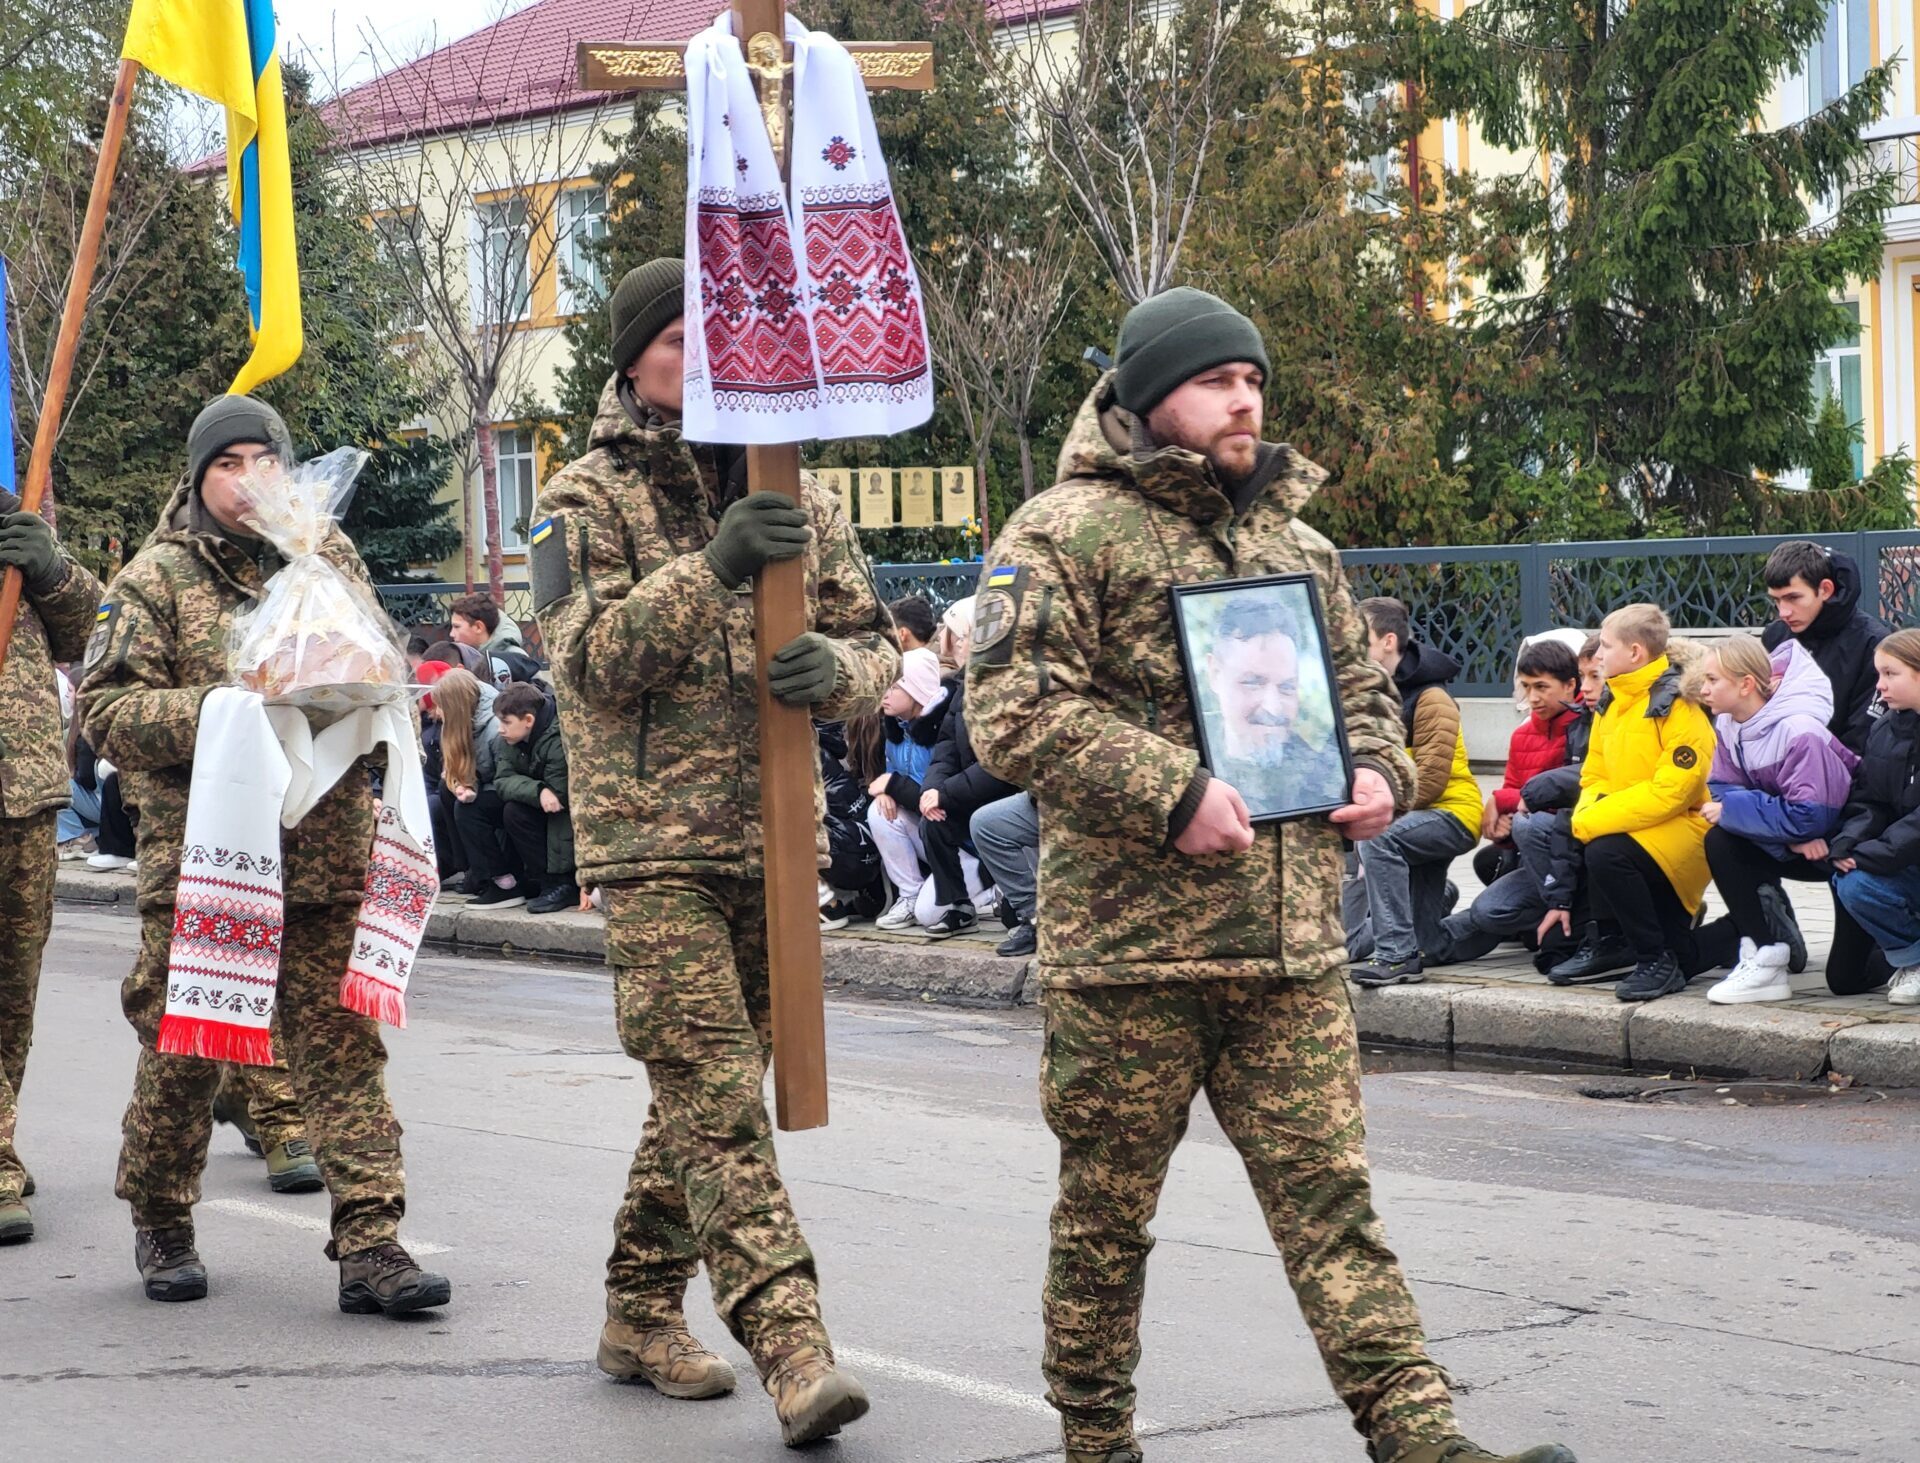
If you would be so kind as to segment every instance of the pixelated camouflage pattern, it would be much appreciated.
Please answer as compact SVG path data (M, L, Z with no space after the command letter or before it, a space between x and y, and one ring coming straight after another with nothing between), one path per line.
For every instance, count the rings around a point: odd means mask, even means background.
M0 667L0 819L24 819L46 810L63 808L69 804L70 776L55 665L78 662L84 655L101 595L100 581L63 552L67 573L57 587L42 595L23 593L4 667ZM0 511L11 511L12 495L0 490Z
M755 880L709 875L701 877L667 876L603 887L620 1040L628 1054L645 1063L652 1099L617 1219L607 1278L608 1316L641 1329L680 1324L686 1284L704 1259L717 1312L737 1341L752 1355L763 1379L780 1358L806 1346L831 1351L820 1314L814 1261L779 1175L762 1085L772 1051L764 888Z
M34 1013L43 952L51 930L57 861L56 826L57 810L50 809L29 816L0 818L0 1206L21 1199L26 1174L14 1146L18 1098L32 1036Z
M1068 1447L1101 1454L1131 1442L1148 1230L1174 1149L1186 1131L1191 1103L1201 1091L1242 1159L1330 1378L1361 1432L1386 1456L1455 1432L1447 1378L1428 1356L1415 1303L1372 1205L1356 1032L1341 965L1287 978L1046 990L1041 1092L1044 1116L1061 1144L1060 1190L1051 1218L1052 1242L1043 1296L1046 1337L1043 1368Z
M340 1006L339 985L355 935L356 911L348 906L288 906L276 1006L276 1049L283 1051L311 1147L332 1198L332 1258L396 1239L405 1207L400 1135L383 1083L386 1054L377 1023ZM123 1120L123 1140L115 1192L130 1204L136 1229L188 1225L200 1192L212 1128L211 1102L221 1078L221 1063L157 1052L154 1043L165 1005L172 923L170 909L152 907L141 914L141 946L122 988L122 1008L141 1041L133 1094Z
M298 1100L283 1056L278 1055L271 1066L231 1063L221 1063L217 1091L242 1106L253 1124L258 1141L269 1152L284 1143L306 1137ZM270 1026L275 1053L285 1053L280 1043L277 1009Z
M1172 585L1305 571L1317 579L1354 764L1381 772L1404 808L1415 781L1390 680L1366 655L1366 634L1330 543L1294 516L1326 475L1287 447L1265 444L1261 463L1272 477L1241 519L1204 458L1178 448L1136 448L1134 418L1112 403L1109 377L1089 396L1061 450L1057 485L1021 506L1001 532L985 570L1014 565L1028 570L1010 646L984 653L977 642L968 670L967 717L976 752L991 772L1032 792L1041 811L1037 973L1051 987L1314 973L1345 956L1338 897L1344 868L1341 834L1325 817L1259 826L1250 852L1191 858L1170 848L1168 820L1199 766L1194 722L1167 594Z
M628 417L609 380L594 426L591 451L556 475L540 493L536 515L552 519L569 561L569 592L538 610L539 625L550 654L569 766L580 882L606 883L666 872L757 874L761 850L755 651L750 582L732 591L717 578L702 551L717 532L721 489L712 449L689 445L671 424L636 426ZM831 639L840 669L835 692L815 713L831 721L873 710L899 669L889 613L878 599L865 557L838 501L807 478L803 492L815 539L806 556L808 625ZM826 864L823 790L815 774L820 863Z
M112 615L100 656L89 665L81 687L86 732L97 753L120 769L122 798L137 814L138 902L141 909L171 904L175 898L200 705L210 688L229 683L229 641L234 615L255 600L281 561L263 542L254 554L214 528L181 479L150 539L109 584L104 601ZM288 905L360 902L374 829L371 784L363 759L294 828L282 832L283 888ZM322 546L322 555L373 596L366 571L350 541L335 528Z

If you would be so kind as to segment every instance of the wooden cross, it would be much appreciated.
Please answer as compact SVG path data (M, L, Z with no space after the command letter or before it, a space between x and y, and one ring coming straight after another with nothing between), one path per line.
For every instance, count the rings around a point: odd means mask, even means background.
M807 630L803 558L768 563L755 578L754 597L762 808L777 1122L783 1131L819 1127L828 1120L821 944L818 917L815 810L813 796L817 749L808 708L782 705L768 691L768 665L772 652ZM786 74L792 69L791 47L785 40L785 0L733 0L734 33L745 38L745 55L756 80L767 131L783 180L788 172ZM683 89L685 42L583 43L578 46L581 86L588 90ZM927 42L848 43L868 89L929 90L933 84L933 47ZM799 502L801 494L798 444L746 447L750 489L779 492Z

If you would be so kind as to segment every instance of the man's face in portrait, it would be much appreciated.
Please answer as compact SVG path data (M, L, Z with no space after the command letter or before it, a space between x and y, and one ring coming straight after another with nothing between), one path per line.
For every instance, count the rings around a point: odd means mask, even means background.
M1208 681L1223 712L1227 757L1276 767L1283 759L1300 708L1298 648L1293 638L1281 631L1242 637L1222 634L1206 657Z

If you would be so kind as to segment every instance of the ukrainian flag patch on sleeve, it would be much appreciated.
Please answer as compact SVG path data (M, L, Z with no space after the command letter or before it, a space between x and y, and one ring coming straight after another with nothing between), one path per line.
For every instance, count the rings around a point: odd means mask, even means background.
M992 568L986 574L975 605L975 617L969 662L993 667L1011 664L1014 631L1017 627L1028 574L1024 567L1004 565Z
M95 625L86 648L83 664L83 670L91 670L101 661L111 640L113 628L117 618L118 606L113 601L100 604L96 614Z
M555 519L550 516L533 526L530 532L530 544L539 546L555 529Z

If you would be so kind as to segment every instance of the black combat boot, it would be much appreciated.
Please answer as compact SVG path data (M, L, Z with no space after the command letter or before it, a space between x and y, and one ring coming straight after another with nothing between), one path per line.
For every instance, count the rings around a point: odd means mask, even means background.
M350 1314L385 1314L390 1316L446 1305L450 1300L450 1282L446 1277L421 1270L401 1244L391 1241L340 1257L339 1308Z
M1636 965L1636 956L1631 946L1617 936L1603 937L1597 924L1589 924L1578 949L1571 955L1547 971L1549 982L1558 986L1595 982L1609 978Z
M165 1302L189 1301L203 1298L209 1293L207 1272L195 1249L193 1229L188 1225L163 1229L136 1230L136 1264L143 1278L145 1296L151 1300Z

